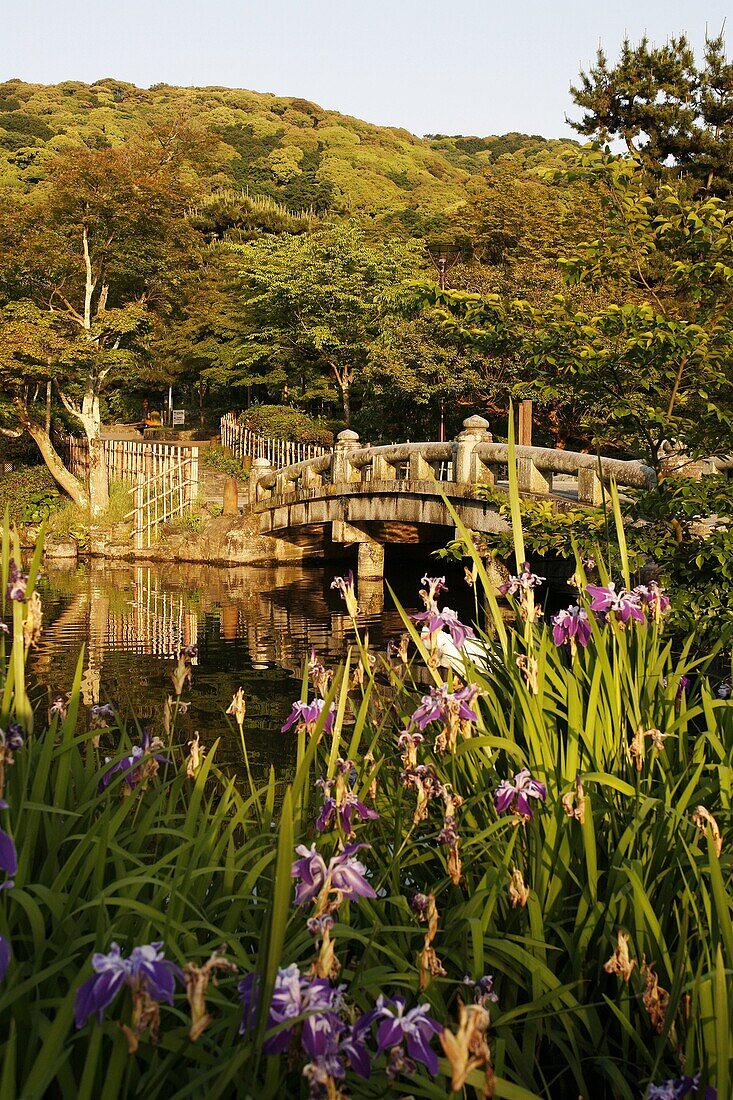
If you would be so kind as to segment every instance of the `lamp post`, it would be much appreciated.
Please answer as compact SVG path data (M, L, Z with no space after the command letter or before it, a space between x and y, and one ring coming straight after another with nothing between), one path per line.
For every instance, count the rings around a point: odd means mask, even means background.
M426 251L437 272L440 290L444 291L447 287L447 279L448 271L459 261L461 254L461 250L458 246L452 245L436 244L427 246ZM444 397L441 393L439 407L439 441L444 443L445 439Z

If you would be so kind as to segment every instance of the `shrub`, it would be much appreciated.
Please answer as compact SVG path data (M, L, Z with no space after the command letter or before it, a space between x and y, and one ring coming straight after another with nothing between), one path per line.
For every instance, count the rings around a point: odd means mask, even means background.
M249 477L249 470L243 460L232 454L229 449L219 445L213 445L206 450L202 452L202 465L208 468L231 477L235 477L241 480Z
M329 447L333 442L333 434L320 422L311 418L301 411L290 406L276 405L261 405L252 407L242 414L240 420L247 428L262 435L297 442L314 443Z
M64 499L46 465L20 466L11 472L0 475L0 500L8 506L11 519L20 524L36 524L47 518L60 507Z

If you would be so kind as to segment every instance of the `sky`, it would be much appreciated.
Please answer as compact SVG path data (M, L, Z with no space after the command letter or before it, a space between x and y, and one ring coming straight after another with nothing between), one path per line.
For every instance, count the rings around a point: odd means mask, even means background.
M77 0L0 0L0 81L13 78L42 83L115 77L145 87L158 82L187 86L226 86L300 97L377 124L402 127L420 135L427 133L486 135L517 131L552 137L572 136L564 116L578 116L568 91L580 68L591 64L600 43L613 59L625 34L635 42L645 33L657 44L684 31L697 48L722 26L731 0L606 0L522 0L323 0Z

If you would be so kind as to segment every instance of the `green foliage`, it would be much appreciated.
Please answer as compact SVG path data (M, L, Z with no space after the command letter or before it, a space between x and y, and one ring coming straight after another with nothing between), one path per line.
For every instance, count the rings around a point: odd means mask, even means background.
M652 194L638 165L596 150L587 150L559 174L565 179L591 181L601 197L605 221L600 233L560 260L569 283L586 286L601 294L601 300L579 304L568 294L538 304L501 294L431 294L444 308L444 323L465 339L498 360L512 359L521 364L521 392L544 403L579 404L584 426L593 444L605 451L614 446L624 447L658 470L668 441L675 440L693 454L725 454L733 431L733 380L728 366L733 349L733 215L718 198L689 199L668 187Z
M18 466L13 471L0 474L0 501L8 507L10 516L13 521L20 524L38 524L54 513L62 505L62 499L55 482L44 464L34 466Z
M151 129L170 135L180 129L182 119L193 120L189 128L210 151L206 164L192 156L190 167L203 193L238 188L253 198L264 197L283 203L290 209L343 214L365 213L401 227L398 215L411 210L423 218L446 214L463 199L472 173L480 170L480 162L451 163L451 157L403 130L381 127L325 110L304 100L224 88L192 89L160 84L146 90L119 81L101 80L90 86L78 83L48 86L9 81L0 85L0 185L23 191L46 179L54 154L59 147L113 148ZM409 179L408 192L397 181Z
M242 325L243 333L233 380L249 384L266 384L270 390L279 385L288 396L299 391L302 402L330 395L335 387L341 401L345 423L350 422L352 385L364 385L362 376L371 344L379 332L380 305L386 294L416 269L416 253L395 243L371 244L360 226L353 223L324 227L304 237L280 236L237 248L243 294Z
M696 629L701 638L715 638L726 624L733 623L733 482L719 476L707 476L699 480L682 476L665 478L656 492L633 492L633 504L628 508L627 528L630 546L638 559L654 562L661 580L675 593L675 625L682 632L688 633Z

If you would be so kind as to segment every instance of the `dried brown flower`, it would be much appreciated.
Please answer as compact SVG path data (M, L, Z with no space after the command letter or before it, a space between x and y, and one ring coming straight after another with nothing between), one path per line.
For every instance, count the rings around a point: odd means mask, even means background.
M658 978L652 966L648 966L643 960L642 965L642 977L644 981L644 987L642 993L642 1000L651 1022L657 1032L661 1033L665 1027L666 1013L669 1002L669 992L659 985Z
M530 888L525 883L521 870L514 868L512 872L509 888L509 895L512 907L525 907L529 899L531 892Z
M579 775L575 782L575 791L569 792L562 797L562 802L563 808L567 816L576 820L582 825L585 820L585 802L583 785Z
M491 1098L494 1094L494 1076L491 1061L491 1055L486 1036L490 1020L488 1011L479 1004L465 1005L461 1003L459 1011L459 1025L455 1036L447 1027L440 1035L441 1044L452 1069L451 1089L455 1092L461 1092L470 1073L476 1069L485 1068L484 1098Z
M38 593L34 591L26 603L26 617L23 624L23 633L25 648L36 648L42 633L42 605Z
M198 730L193 733L192 740L188 742L188 746L190 753L186 763L186 775L188 779L194 779L200 767L204 751L204 747L200 741L199 731Z
M695 825L703 835L706 835L708 826L710 828L713 841L718 857L721 855L723 844L722 837L717 822L711 813L702 805L698 805L693 813L692 818Z
M244 693L241 686L233 696L230 706L227 709L226 714L234 716L238 724L241 733L246 712L246 706Z
M522 675L529 689L532 694L538 694L538 663L536 659L530 656L521 655L516 658L516 664Z
M238 967L222 954L214 953L201 968L190 962L184 965L183 970L187 998L189 1003L191 1014L191 1024L189 1032L189 1039L195 1043L211 1021L211 1017L206 1008L205 997L209 981L212 980L215 987L217 983L217 972L232 973L238 973Z
M617 945L612 955L604 965L604 970L610 974L616 974L622 978L627 983L636 965L636 959L630 959L628 947L629 935L619 929L617 933Z

